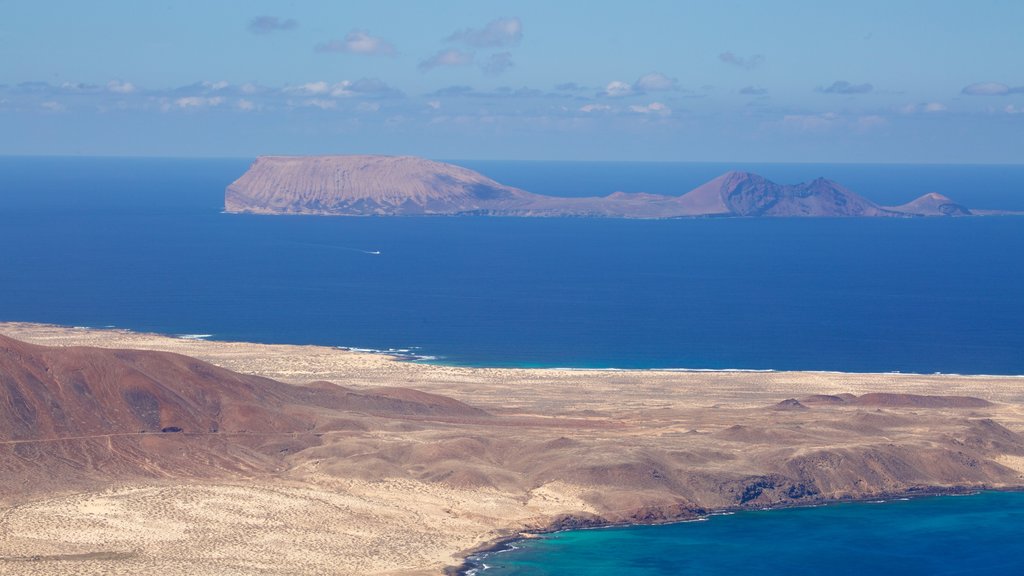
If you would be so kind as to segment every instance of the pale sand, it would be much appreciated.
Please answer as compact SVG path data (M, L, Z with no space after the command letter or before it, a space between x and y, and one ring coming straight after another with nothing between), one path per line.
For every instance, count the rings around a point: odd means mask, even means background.
M361 457L399 449L460 449L467 427L424 425L329 434L324 446L312 449L284 477L262 477L247 483L162 480L153 484L122 486L104 492L64 495L11 507L0 513L0 561L0 574L334 574L438 574L442 567L457 564L463 551L521 530L542 528L558 515L593 513L601 497L586 486L562 481L504 489L460 486L395 477L356 467ZM296 383L325 380L354 388L401 386L446 395L501 415L533 417L527 428L480 432L496 439L513 433L545 439L547 433L617 453L668 446L698 454L721 452L733 460L703 464L704 468L748 466L775 457L776 444L798 438L779 450L789 455L846 441L834 412L766 413L763 409L785 398L821 394L884 392L977 396L1000 404L977 414L1024 432L1024 379L1018 377L790 372L708 372L466 368L408 363L384 356L313 346L269 345L192 340L114 330L87 330L35 324L3 323L0 333L28 342L54 346L89 346L169 351L192 356L240 372ZM959 434L966 420L959 411L937 412L926 431L937 436ZM541 430L538 423L565 415L604 426L586 430ZM750 426L756 438L740 443L714 437L739 425ZM886 442L917 441L921 428L896 427ZM1024 456L1003 453L993 460L1024 475ZM782 424L757 437L767 415ZM613 501L627 505L629 496Z
M455 489L443 485L404 480L363 481L326 479L323 483L300 484L255 482L250 484L201 484L125 487L102 492L60 497L13 507L0 515L0 557L21 557L24 561L0 563L0 572L15 574L216 574L220 575L365 574L436 574L437 567L458 562L452 553L491 539L510 520L528 523L531 517L545 514L565 496L555 489L546 489L526 503L493 490ZM94 554L101 550L105 557L62 560L55 557Z

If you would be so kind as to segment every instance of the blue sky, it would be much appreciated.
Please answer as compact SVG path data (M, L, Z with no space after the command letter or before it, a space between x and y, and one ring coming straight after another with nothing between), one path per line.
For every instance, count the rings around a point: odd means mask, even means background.
M1015 0L941 1L666 1L603 2L475 1L146 1L0 1L0 154L227 156L340 153L413 154L436 158L495 159L843 162L1024 163L1024 3Z

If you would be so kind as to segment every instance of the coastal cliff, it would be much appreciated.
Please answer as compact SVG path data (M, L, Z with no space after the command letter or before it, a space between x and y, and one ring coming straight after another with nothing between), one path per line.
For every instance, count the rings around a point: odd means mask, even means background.
M228 186L225 193L225 211L231 213L369 216L476 215L546 217L680 218L685 217L901 217L973 215L972 210L934 192L897 207L883 207L831 180L821 178L805 183L782 185L752 173L732 170L680 196L618 192L602 197L558 197L542 195L503 185L477 172L459 166L413 157L356 155L299 157L267 156L258 158L240 178Z

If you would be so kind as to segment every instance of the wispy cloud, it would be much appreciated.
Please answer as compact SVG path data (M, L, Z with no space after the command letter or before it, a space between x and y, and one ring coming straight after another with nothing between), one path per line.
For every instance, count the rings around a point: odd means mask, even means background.
M611 106L604 104L600 104L593 103L589 104L585 104L578 109L580 112L587 113L591 113L606 112L611 110Z
M496 99L519 99L553 97L558 98L564 98L564 96L545 92L540 90L526 87L513 88L508 86L501 86L491 90L483 91L464 85L452 85L423 95L429 98L442 97Z
M475 56L474 52L467 52L455 49L442 50L430 57L420 62L419 68L424 71L430 70L439 67L452 67L469 65L473 63Z
M769 91L766 89L754 86L746 86L740 90L740 94L745 95L757 96L766 95Z
M629 106L629 110L634 113L645 114L650 114L666 116L671 114L671 108L660 102L652 102L645 105L633 105Z
M275 16L269 16L265 15L255 17L251 19L247 27L250 32L256 34L269 34L275 32L292 30L298 27L298 22L292 18L285 19Z
M784 115L780 123L785 128L813 132L826 130L836 125L840 118L837 113L829 112L817 114L794 114Z
M337 104L335 100L319 98L312 98L314 99L309 99L296 103L297 105L301 106L317 108L323 110L331 110L336 108Z
M826 87L818 87L816 91L827 94L836 94L847 95L868 93L874 90L874 86L870 83L854 84L847 81L840 80L834 82L830 85Z
M218 106L224 103L225 99L222 97L212 97L191 96L179 98L173 101L174 106L181 109L192 109Z
M900 109L900 112L907 114L914 114L919 113L934 114L947 111L948 109L946 105L938 102L929 102L925 103L909 104Z
M499 52L491 55L488 59L481 67L485 74L494 75L498 75L510 68L514 66L511 52Z
M653 72L640 77L633 85L633 89L640 92L663 91L678 90L678 80L657 72Z
M334 83L330 83L322 80L284 87L281 92L287 93L312 96L329 96L335 98L344 98L357 96L372 97L399 97L403 94L398 90L375 78L365 78L354 81L346 80Z
M650 92L681 90L677 79L669 77L659 72L653 72L642 76L632 83L628 83L620 80L612 80L596 95L600 97L622 97L640 95Z
M522 23L519 18L513 17L511 18L499 18L491 21L481 28L466 28L455 32L444 40L451 42L460 42L472 47L480 48L503 47L513 46L519 44L522 38Z
M615 80L608 83L602 91L598 94L599 96L616 97L620 97L632 95L634 92L633 85L623 81Z
M136 91L136 87L132 83L114 80L107 83L107 89L108 91L120 94L129 94Z
M747 57L741 57L730 51L720 53L718 57L721 62L746 70L751 70L759 68L765 63L765 59L763 55L757 54Z
M566 83L561 83L555 86L555 90L561 91L572 92L578 92L588 90L588 87L582 86L575 82L564 82Z
M994 82L981 82L968 85L962 89L962 93L966 95L981 96L995 96L1012 94L1017 93L1024 93L1024 86L1020 86L1012 87L1002 83Z
M394 45L380 37L374 36L364 30L355 29L348 33L343 40L333 40L315 45L315 51L322 53L346 53L368 55L379 55L390 56L396 53Z
M880 115L863 115L856 118L854 129L859 132L865 132L888 125L888 120Z

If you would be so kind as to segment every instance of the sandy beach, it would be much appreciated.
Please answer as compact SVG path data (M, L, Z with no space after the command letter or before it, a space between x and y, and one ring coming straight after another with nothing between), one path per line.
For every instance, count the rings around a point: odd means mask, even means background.
M579 525L680 520L710 510L752 505L791 505L919 492L1024 486L1024 377L796 372L725 372L472 368L411 363L380 355L324 347L221 342L128 332L2 322L0 333L31 344L163 351L190 356L230 370L299 385L324 380L356 391L400 387L448 397L487 412L487 418L386 417L357 411L326 420L314 443L276 455L273 468L199 478L162 474L116 477L43 495L9 492L0 519L0 573L5 574L347 574L437 574L460 563L468 551L524 531ZM930 397L968 397L988 402L947 401Z

